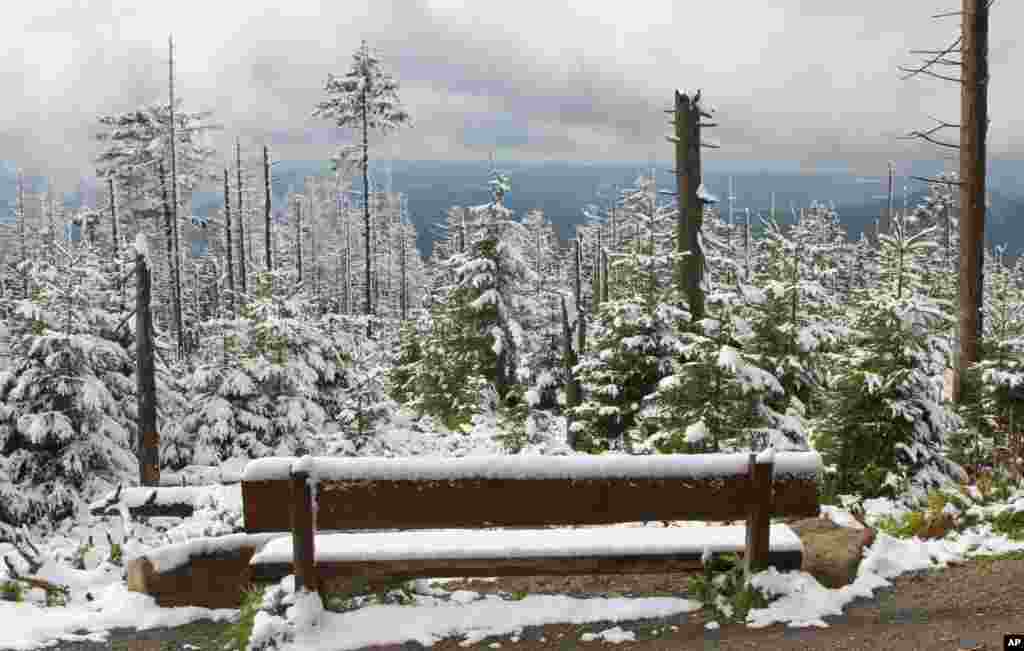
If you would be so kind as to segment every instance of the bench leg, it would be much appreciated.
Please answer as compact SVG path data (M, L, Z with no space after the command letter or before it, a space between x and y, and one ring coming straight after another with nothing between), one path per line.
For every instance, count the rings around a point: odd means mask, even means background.
M308 482L308 473L292 473L292 489L291 512L293 543L293 557L296 593L304 587L311 591L318 591L318 584L315 568L314 529L311 491Z
M746 521L745 571L747 580L753 574L766 568L768 564L770 520L772 504L772 483L773 463L756 463L756 457L752 452L750 462L748 513Z

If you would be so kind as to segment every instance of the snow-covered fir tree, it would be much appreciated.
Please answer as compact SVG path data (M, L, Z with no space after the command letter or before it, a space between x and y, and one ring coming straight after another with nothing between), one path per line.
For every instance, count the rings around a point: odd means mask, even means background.
M53 260L35 260L28 272L33 290L30 297L4 306L13 332L10 365L0 373L0 502L0 521L12 524L51 523L72 515L89 495L137 476L137 461L132 452L136 429L134 363L124 344L123 329L127 324L118 290L99 253L90 247L69 247L52 242Z

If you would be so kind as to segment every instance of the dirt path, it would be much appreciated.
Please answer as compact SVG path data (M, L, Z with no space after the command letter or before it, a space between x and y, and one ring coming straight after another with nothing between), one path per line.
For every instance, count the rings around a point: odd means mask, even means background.
M826 617L829 628L786 629L782 624L759 630L732 623L712 632L704 628L707 618L700 611L655 620L527 627L515 643L507 636L488 638L470 648L487 650L492 642L516 651L568 651L572 649L603 648L625 651L681 651L685 650L746 651L754 649L825 651L920 651L972 649L978 651L1001 651L1004 633L1024 633L1024 560L971 561L966 564L895 578L892 587L880 589L871 600L859 600L846 607L842 616ZM536 577L449 585L481 592L516 591L594 596L612 593L625 596L672 595L685 597L686 574L646 576ZM131 646L130 640L160 640L159 651L221 651L223 643L217 639L226 625L209 622L197 622L187 626L146 631L114 630L106 643L61 643L48 648L54 651L156 651L156 647ZM612 644L599 640L585 643L579 639L584 632L598 632L616 625L635 634L637 641ZM367 648L359 651L412 651L425 649L416 642ZM436 651L463 651L457 637L430 646Z

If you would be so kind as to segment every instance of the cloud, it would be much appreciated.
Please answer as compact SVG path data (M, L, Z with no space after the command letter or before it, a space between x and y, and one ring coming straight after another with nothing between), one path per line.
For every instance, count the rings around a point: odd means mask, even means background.
M66 187L91 170L96 116L166 99L168 33L175 33L178 89L189 110L211 109L224 129L214 140L228 158L236 136L252 156L266 142L278 158L324 158L351 136L310 115L329 72L344 73L361 38L373 45L401 85L400 96L414 119L414 127L371 141L376 155L409 159L479 159L495 148L505 157L586 160L670 159L668 109L675 88L689 93L699 88L717 109L714 136L723 146L707 158L803 161L848 160L852 166L870 168L888 160L939 156L935 149L899 139L907 131L927 125L929 113L954 121L959 112L958 89L930 79L901 80L897 66L915 62L910 48L938 48L958 33L956 19L930 20L928 15L946 6L866 0L856 5L808 0L781 0L770 6L738 0L693 5L663 0L636 5L585 0L519 0L514 3L442 0L371 0L214 3L185 0L164 4L125 0L45 1L7 6L0 30L0 84L8 90L0 117L0 152L31 172L47 174ZM1019 158L1024 154L1024 122L1016 110L1023 97L1012 66L1023 54L1013 27L1024 22L1024 4L999 2L992 11L991 154Z

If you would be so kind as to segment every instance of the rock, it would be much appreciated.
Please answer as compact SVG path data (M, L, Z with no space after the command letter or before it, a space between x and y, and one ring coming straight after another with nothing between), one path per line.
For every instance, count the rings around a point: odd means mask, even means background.
M799 536L804 548L802 569L814 576L819 583L829 588L838 588L851 583L856 577L856 572L863 554L864 544L868 538L873 538L869 530L842 527L825 518L808 518L788 524Z

